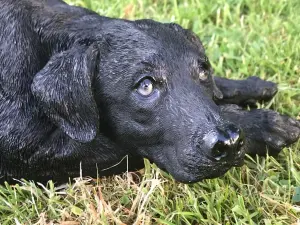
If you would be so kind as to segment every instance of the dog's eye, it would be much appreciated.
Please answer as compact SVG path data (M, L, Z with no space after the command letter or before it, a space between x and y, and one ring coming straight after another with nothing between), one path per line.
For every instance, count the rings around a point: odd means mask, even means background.
M203 81L207 80L208 76L208 72L204 71L201 71L198 76L201 81Z
M147 78L146 78L141 81L140 82L137 89L137 92L143 96L148 96L152 94L154 88L153 81L151 79Z
M210 64L206 56L205 58L197 61L198 67L198 77L200 81L205 81L209 78L210 72Z

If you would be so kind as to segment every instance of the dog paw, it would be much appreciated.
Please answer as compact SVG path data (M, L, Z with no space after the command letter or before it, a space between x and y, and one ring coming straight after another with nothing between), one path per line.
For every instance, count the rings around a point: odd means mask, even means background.
M246 84L246 90L248 97L249 95L249 100L256 100L261 102L264 101L270 101L276 94L278 90L277 85L277 84L270 81L266 81L261 79L260 78L255 76L252 76L246 79L247 86Z
M269 101L274 97L278 90L277 88L277 84L272 82L263 80L256 76L252 76L244 80L231 80L224 78L216 78L215 80L218 87L221 91L223 95L223 99L220 100L219 103L224 104L235 104L243 106L248 106L256 108L256 102L265 102Z
M243 129L245 136L245 143L244 147L247 153L251 155L257 154L260 155L264 155L268 152L269 155L277 155L283 148L288 146L296 142L300 139L300 121L285 115L282 115L276 112L271 110L261 109L256 109L248 111L235 107L232 106L228 107L221 108L221 109L226 118L231 119L229 120L236 123Z
M246 134L248 139L248 143L247 154L254 154L265 155L267 151L271 155L277 155L283 148L288 146L296 142L300 137L300 122L288 116L282 115L274 111L268 110L263 110L255 110L249 111L249 116L253 118L253 125L247 125Z
M267 111L266 113L267 115L262 126L262 138L265 142L270 154L275 153L275 154L279 153L281 149L290 145L297 141L300 137L300 121L299 121L288 116L282 115L273 111Z

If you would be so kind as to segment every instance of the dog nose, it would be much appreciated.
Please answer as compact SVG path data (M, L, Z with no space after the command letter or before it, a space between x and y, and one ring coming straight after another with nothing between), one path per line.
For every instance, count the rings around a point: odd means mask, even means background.
M229 158L239 153L243 144L244 140L243 135L241 129L240 129L234 125L229 125L223 128L217 128L217 139L212 149L211 150L211 156L218 161L224 158Z

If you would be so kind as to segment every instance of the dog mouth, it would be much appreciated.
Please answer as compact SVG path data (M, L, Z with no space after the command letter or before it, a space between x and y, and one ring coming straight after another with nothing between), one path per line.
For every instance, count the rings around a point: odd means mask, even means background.
M234 160L232 164L234 167L239 167L243 166L245 158L245 151L240 150Z
M233 161L229 162L223 162L217 165L212 165L206 169L206 173L204 174L202 174L201 178L200 176L192 182L191 183L197 182L201 181L205 179L212 179L220 177L224 175L231 169L234 167L240 167L244 165L244 158L238 158Z
M228 170L233 167L240 167L244 165L245 156L245 152L244 149L240 149L230 160L230 158L224 161L225 162L220 162L219 168L220 166L227 167L228 167ZM218 162L215 163L218 164Z
M230 154L225 157L220 157L219 159L214 157L210 157L206 153L209 149L194 149L191 144L189 147L177 146L174 149L174 146L164 146L163 150L158 150L158 148L152 149L145 149L139 151L140 153L143 152L143 156L149 159L150 161L155 163L161 169L169 173L177 181L183 183L193 183L198 182L205 179L209 179L216 178L222 176L229 170L234 167L240 167L244 164L245 152L244 146L242 147L233 154Z
M172 175L176 181L183 183L189 183L187 184L195 183L201 181L205 179L211 179L219 177L224 175L229 170L234 167L241 167L244 163L244 157L245 153L242 151L232 159L228 160L220 161L212 161L206 158L207 159L198 160L198 162L192 161L194 162L187 162L187 160L179 160L175 163L170 161L168 165L163 165L163 169Z
M242 165L243 160L238 162L235 162L234 165L232 164L223 165L219 167L211 166L205 168L201 167L201 173L197 172L198 173L194 173L189 170L187 170L183 169L179 174L175 171L165 170L168 172L173 176L176 181L183 183L190 184L200 182L206 179L212 179L220 177L227 173L228 171L236 165Z

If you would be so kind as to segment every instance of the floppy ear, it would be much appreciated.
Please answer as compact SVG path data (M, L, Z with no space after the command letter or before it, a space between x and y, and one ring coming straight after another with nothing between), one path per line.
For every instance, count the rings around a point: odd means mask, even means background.
M93 44L90 46L75 46L70 49L52 56L43 69L37 73L33 80L33 83L31 87L33 93L45 113L51 120L55 124L69 136L73 139L82 142L88 142L94 139L96 135L99 123L99 117L96 103L93 96L92 83L94 77L97 70L97 66L99 53L97 46Z

